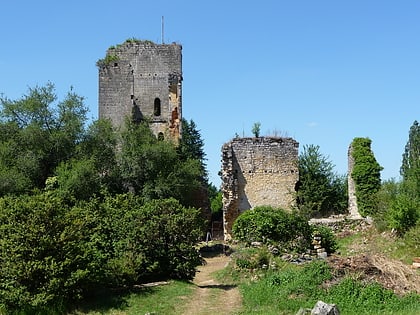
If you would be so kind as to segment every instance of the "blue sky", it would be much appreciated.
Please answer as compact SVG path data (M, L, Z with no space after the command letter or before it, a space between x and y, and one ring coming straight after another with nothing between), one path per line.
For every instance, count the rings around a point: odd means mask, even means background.
M204 140L210 179L214 184L219 185L220 153L221 146L237 134L251 136L252 124L260 121L262 135L277 133L295 138L300 144L300 150L305 145L319 145L321 154L328 156L338 174L347 173L347 149L354 137L369 137L372 141L372 148L377 160L384 167L382 179L398 178L402 154L408 138L408 132L415 119L420 121L420 1L355 0L349 1L284 1L278 0L262 1L127 1L85 1L28 1L17 0L1 3L0 34L2 43L0 51L0 93L12 99L17 99L27 92L28 87L54 82L60 99L73 86L76 93L85 97L92 119L97 119L98 85L98 71L94 63L104 56L108 47L132 37L161 42L161 16L165 19L164 38L166 43L175 41L183 45L183 116L194 120Z

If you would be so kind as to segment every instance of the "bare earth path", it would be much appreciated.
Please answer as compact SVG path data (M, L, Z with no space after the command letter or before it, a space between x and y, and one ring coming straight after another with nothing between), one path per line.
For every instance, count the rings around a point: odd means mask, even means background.
M241 308L241 296L238 289L234 286L224 285L217 282L212 275L213 273L226 267L230 258L224 255L220 255L220 256L205 258L206 264L198 268L198 271L193 281L193 283L197 286L194 294L191 299L187 304L185 310L182 314L187 315L226 314L233 314Z

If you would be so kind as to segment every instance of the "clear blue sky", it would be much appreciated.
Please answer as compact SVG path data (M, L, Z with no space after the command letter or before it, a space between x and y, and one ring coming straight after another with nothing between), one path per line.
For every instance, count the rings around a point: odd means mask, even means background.
M296 139L302 149L304 145L319 145L321 153L328 156L338 174L347 173L347 148L354 137L369 137L377 160L384 167L382 179L398 178L402 155L411 124L420 117L420 1L355 0L343 1L283 1L279 0L265 1L158 1L105 1L74 0L70 1L28 1L14 0L1 3L0 34L0 93L12 99L17 99L27 92L28 87L53 82L61 99L72 85L76 93L85 97L92 119L97 119L98 73L95 62L104 56L107 48L133 37L161 42L161 16L165 19L165 43L175 41L183 45L183 113L185 118L195 120L204 141L210 180L219 186L220 148L236 134L250 136L253 123L260 122L262 135L278 132Z

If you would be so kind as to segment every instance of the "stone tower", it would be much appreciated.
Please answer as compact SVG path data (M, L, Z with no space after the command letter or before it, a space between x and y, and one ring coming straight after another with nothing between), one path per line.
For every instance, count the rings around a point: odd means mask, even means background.
M236 138L222 146L222 180L224 239L230 241L233 222L243 212L254 207L265 205L287 209L291 209L295 202L295 191L299 179L298 160L298 142L291 138L271 137L263 137L259 138Z
M137 123L146 118L150 123L152 131L159 139L171 139L176 142L179 140L182 114L182 46L177 44L156 44L152 42L132 39L119 45L110 47L107 51L105 58L98 61L97 65L99 69L99 118L110 119L114 127L121 128L128 117Z

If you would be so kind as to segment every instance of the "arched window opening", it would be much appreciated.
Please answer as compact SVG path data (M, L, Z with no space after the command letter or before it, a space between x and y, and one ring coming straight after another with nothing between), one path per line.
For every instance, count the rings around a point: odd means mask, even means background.
M161 114L161 102L159 98L155 98L154 103L154 116L160 116Z
M158 139L159 141L163 141L164 139L164 134L161 132L159 132L158 135Z

